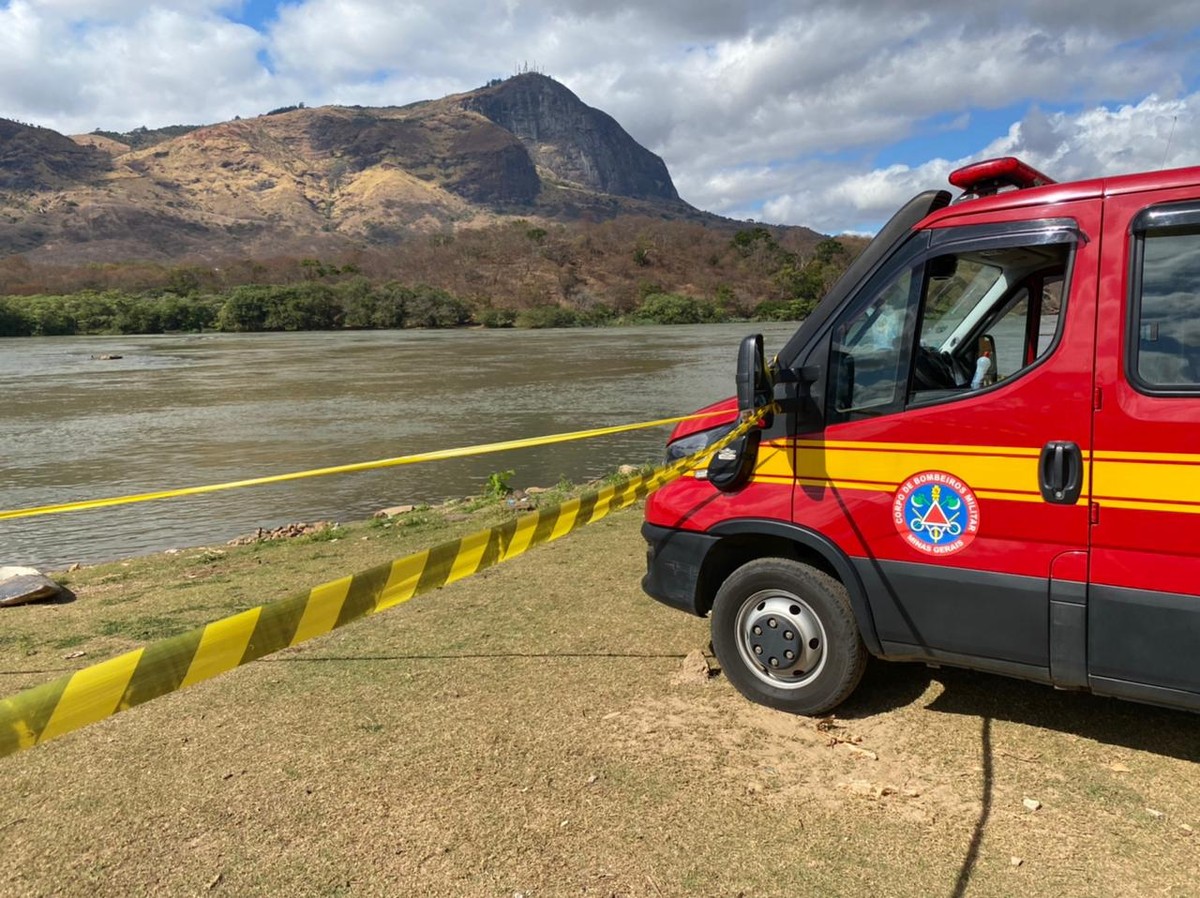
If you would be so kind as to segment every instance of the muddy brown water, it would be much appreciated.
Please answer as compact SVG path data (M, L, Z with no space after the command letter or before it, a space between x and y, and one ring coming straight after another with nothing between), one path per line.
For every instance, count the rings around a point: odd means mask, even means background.
M738 341L749 332L764 332L769 354L780 348L795 327L791 324L735 325L520 331L405 331L16 339L0 340L0 510L221 482L684 414L732 393ZM243 534L296 521L362 519L388 505L430 503L481 492L490 472L514 470L513 486L551 485L563 478L578 482L609 473L621 464L659 461L667 427L591 440L99 510L0 521L0 563L53 567L120 558L178 547L217 544Z

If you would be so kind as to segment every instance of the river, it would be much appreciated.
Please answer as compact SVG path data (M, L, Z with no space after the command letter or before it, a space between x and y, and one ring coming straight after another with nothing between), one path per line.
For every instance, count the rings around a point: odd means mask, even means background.
M434 450L681 415L732 393L738 343L748 332L763 332L769 356L783 346L794 324L724 325L553 330L395 331L5 339L0 348L0 510L235 480ZM664 427L573 443L257 487L108 509L0 521L0 562L52 569L197 545L214 545L253 531L297 521L365 519L382 506L428 503L479 493L491 472L513 470L513 486L550 486L564 478L578 482L609 473L622 463L658 462L668 430Z

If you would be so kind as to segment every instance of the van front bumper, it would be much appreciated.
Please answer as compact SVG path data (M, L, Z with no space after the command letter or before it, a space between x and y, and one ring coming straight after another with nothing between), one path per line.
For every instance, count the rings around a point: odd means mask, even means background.
M719 538L706 534L643 523L642 534L647 542L647 572L642 580L642 588L651 597L665 604L698 616L704 616L708 611L697 608L699 579L704 559Z

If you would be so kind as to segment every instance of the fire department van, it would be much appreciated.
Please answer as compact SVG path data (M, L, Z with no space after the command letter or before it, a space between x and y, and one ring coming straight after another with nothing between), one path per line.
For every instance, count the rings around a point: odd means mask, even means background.
M729 415L681 424L670 438L668 459L701 451L731 431L738 419L757 417L761 426L709 458L705 467L661 489L649 499L643 532L649 544L645 591L662 602L711 619L713 647L726 676L748 699L800 714L826 713L855 690L868 656L966 667L1156 704L1200 710L1200 167L1060 184L1011 157L968 165L949 176L960 196L939 189L915 196L880 232L768 366L760 337L747 337L738 356L738 397L712 407Z

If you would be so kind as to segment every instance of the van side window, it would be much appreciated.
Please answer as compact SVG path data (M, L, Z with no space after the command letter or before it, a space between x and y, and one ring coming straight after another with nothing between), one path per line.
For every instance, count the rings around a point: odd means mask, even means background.
M913 362L909 402L918 403L955 398L1012 378L1038 362L1053 346L1060 328L1065 275L1070 254L1069 243L1030 246L1018 246L948 254L931 258L926 265L926 279Z
M1070 231L1059 229L1040 232L1028 242L1007 243L986 237L957 244L962 248L914 259L914 263L869 288L862 299L846 309L831 327L825 407L826 423L832 424L901 411L905 406L954 400L1012 379L1033 366L1050 352L1060 335L1067 274L1074 244Z
M1139 292L1135 298L1136 310L1134 325L1136 339L1131 341L1133 353L1132 368L1141 384L1151 388L1194 390L1200 386L1200 226L1146 232L1141 238Z

